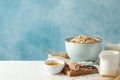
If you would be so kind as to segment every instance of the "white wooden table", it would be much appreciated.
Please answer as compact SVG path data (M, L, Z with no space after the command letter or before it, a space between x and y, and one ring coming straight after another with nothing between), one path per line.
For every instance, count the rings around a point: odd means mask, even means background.
M98 74L87 75L75 77L69 77L65 75L62 73L55 75L50 75L46 74L46 72L44 70L43 61L0 61L0 80L100 80L99 77L100 79L100 75Z

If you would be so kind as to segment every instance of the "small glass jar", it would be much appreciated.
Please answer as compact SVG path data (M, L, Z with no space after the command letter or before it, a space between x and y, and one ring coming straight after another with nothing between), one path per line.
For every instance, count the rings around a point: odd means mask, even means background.
M112 50L104 50L106 51L102 51L99 55L100 61L100 75L104 77L116 77L118 75L119 71L119 66L120 68L119 63L119 57L120 53L118 51Z

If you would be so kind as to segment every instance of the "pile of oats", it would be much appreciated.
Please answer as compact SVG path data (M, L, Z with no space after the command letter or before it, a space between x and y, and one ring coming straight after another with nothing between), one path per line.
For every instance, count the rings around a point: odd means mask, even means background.
M70 40L70 42L77 43L87 44L100 42L101 40L93 37L81 35L77 36Z

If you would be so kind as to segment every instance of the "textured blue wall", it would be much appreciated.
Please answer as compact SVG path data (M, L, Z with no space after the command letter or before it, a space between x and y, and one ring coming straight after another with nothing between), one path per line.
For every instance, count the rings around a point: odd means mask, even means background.
M65 51L64 43L64 39L68 37L74 36L79 34L95 36L101 37L103 39L103 43L114 41L115 42L119 42L120 40L120 8L119 10L120 4L120 0L0 0L0 59L3 60L42 60L47 58L48 50L48 49L52 49L58 51Z

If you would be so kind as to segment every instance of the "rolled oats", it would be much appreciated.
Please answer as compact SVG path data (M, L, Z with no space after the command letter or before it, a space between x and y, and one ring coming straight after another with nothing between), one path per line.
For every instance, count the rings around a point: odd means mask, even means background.
M81 35L80 35L78 36L77 36L70 40L70 42L77 43L84 43L88 44L89 43L94 43L102 41L99 39L97 39L93 37Z

